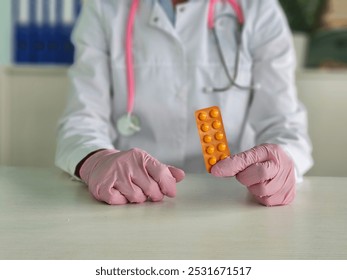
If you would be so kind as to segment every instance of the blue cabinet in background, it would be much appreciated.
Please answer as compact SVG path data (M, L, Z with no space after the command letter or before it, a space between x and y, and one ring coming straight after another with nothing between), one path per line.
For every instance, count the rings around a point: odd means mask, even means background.
M21 64L71 64L73 60L74 49L70 39L72 30L81 8L81 0L12 0L13 22L13 45L14 49L13 56L14 63Z

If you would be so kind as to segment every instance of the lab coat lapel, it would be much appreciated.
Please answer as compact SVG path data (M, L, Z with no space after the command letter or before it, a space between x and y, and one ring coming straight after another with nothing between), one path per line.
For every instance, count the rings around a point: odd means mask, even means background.
M179 36L178 38L177 33L162 7L158 2L159 1L154 1L153 7L149 17L148 20L148 24L154 28L158 29L170 36L179 41Z

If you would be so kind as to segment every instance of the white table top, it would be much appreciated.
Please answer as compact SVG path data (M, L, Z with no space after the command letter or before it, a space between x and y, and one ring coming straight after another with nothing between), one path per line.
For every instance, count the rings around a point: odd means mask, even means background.
M307 177L301 185L295 201L292 205L283 207L264 207L252 201L245 188L238 184L235 179L218 179L206 174L199 175L188 174L185 180L178 185L178 196L173 199L167 198L161 203L146 203L138 205L111 206L98 202L92 198L83 184L70 180L68 176L56 169L37 168L0 167L0 259L325 259L347 259L347 178Z

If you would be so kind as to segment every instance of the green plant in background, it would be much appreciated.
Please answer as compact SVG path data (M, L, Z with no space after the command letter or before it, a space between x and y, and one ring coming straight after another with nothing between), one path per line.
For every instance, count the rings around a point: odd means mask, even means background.
M322 18L323 14L326 10L329 0L279 0L288 19L289 24L293 32L305 32L309 41L306 52L305 66L311 68L342 68L347 69L347 28L321 28Z
M321 16L326 6L327 0L279 0L283 8L288 20L290 26L293 31L297 31L301 32L310 33L317 29L319 26Z

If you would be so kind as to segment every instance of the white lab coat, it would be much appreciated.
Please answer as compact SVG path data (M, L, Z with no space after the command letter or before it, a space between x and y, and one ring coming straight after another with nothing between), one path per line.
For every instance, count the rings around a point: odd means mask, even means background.
M188 172L201 172L205 171L194 115L195 110L216 105L221 108L230 150L234 154L262 143L275 143L281 145L293 159L299 176L312 166L311 146L307 133L306 111L297 99L294 73L295 61L291 36L285 17L276 0L240 0L245 18L237 83L244 86L259 84L260 88L255 90L244 135L240 136L250 91L234 87L226 92L205 94L202 89L206 86L224 87L228 81L217 53L216 44L207 26L208 0L192 0L178 6L175 29L160 5L156 0L142 0L135 20L133 50L136 91L134 112L141 120L141 131L127 138L118 133L115 125L118 118L126 114L127 98L125 55L125 31L131 0L90 0L85 2L82 13L73 34L73 39L76 49L75 62L69 72L71 88L66 110L59 124L56 165L72 175L78 162L92 151L102 148L125 150L135 147L141 148L164 163L177 166ZM217 23L218 32L231 75L235 71L234 66L236 46L236 18L233 9L226 3L218 3L215 10L216 17L225 12L233 17L222 17Z

